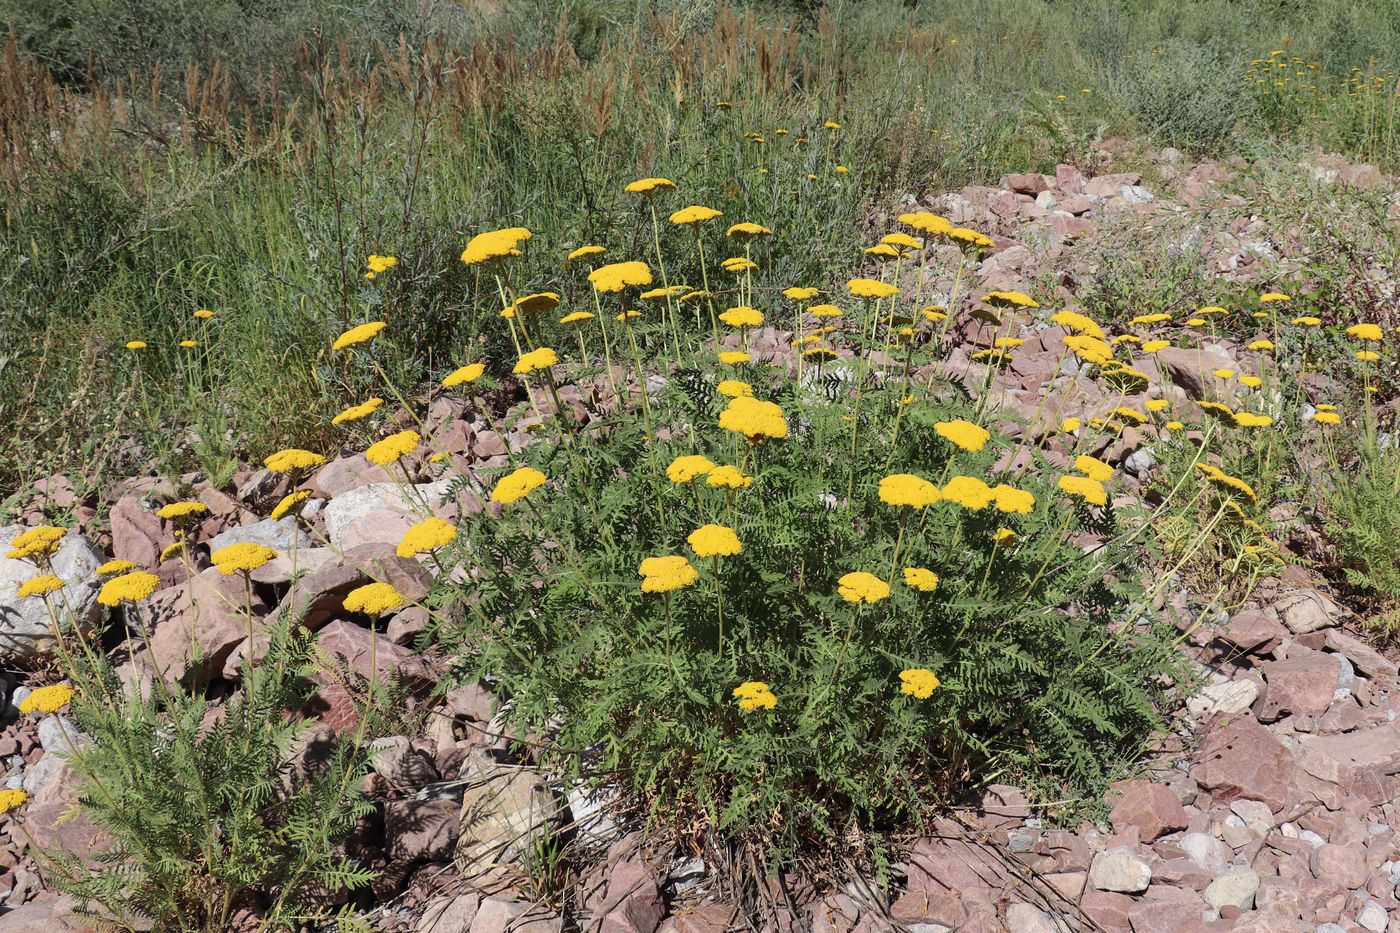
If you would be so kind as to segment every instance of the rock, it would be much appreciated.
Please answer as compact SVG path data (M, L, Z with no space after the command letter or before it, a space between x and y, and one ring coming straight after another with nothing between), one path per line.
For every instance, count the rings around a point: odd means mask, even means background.
M1273 614L1257 610L1244 610L1231 617L1225 628L1221 630L1218 638L1244 652L1264 655L1273 651L1280 643L1286 631Z
M1230 858L1230 851L1223 842L1204 832L1193 832L1184 835L1177 845L1191 861L1210 874L1215 875L1225 870Z
M1298 758L1298 766L1312 776L1337 785L1349 791L1365 781L1381 785L1381 779L1400 773L1400 725L1387 723L1373 728L1334 735L1306 735L1297 737L1301 753Z
M736 908L732 905L706 901L692 910L677 913L667 919L661 928L661 933L726 933L734 928L734 920L737 914Z
M1329 881L1344 888L1351 889L1359 888L1365 885L1368 875L1364 849L1359 846L1338 845L1329 843L1313 849L1310 858L1310 867L1315 877Z
M1236 369L1239 365L1228 356L1215 350L1168 347L1157 352L1154 357L1160 372L1183 390L1191 399L1198 400L1204 398L1217 381L1211 371L1222 368Z
M78 915L75 900L66 895L55 899L36 900L0 912L0 925L6 933L92 933L96 929Z
M213 568L208 568L181 585L158 590L144 605L142 615L151 628L150 647L154 664L168 682L183 682L190 676L207 678L221 673L233 649L247 639L250 628L249 611L253 614L252 628L256 630L267 608L254 588L250 598L244 582L239 576L225 576ZM198 661L193 657L195 645L198 649Z
M1234 868L1215 879L1204 891L1203 898L1212 908L1219 910L1226 906L1232 906L1242 910L1253 909L1256 895L1260 881L1258 874L1249 868Z
M382 467L370 464L361 453L329 461L304 484L317 497L331 499L342 496L354 489L369 484L393 483L394 479Z
M590 904L594 918L601 918L593 928L600 933L655 933L665 912L658 885L652 875L639 860L630 859L612 864L606 871L606 886L600 900Z
M1398 675L1397 665L1366 644L1357 639L1347 635L1338 629L1332 628L1326 631L1326 647L1344 656L1364 675L1368 678L1385 682L1394 681Z
M474 915L469 933L560 933L563 925L561 918L537 908L528 902L510 900L503 897L494 896L483 899ZM449 933L445 930L434 933Z
M433 758L420 749L413 747L407 737L395 736L377 740L371 744L371 767L395 793L413 793L441 779Z
M1084 193L1091 197L1106 198L1118 195L1124 186L1135 186L1141 181L1141 174L1129 172L1100 175L1088 180L1084 187Z
M1089 884L1097 890L1126 893L1139 893L1146 890L1152 879L1152 869L1127 846L1118 846L1100 853L1094 858L1089 871Z
M1099 925L1109 930L1128 930L1130 926L1129 912L1134 903L1133 899L1121 894L1090 889L1085 892L1079 903L1081 910Z
M392 861L407 864L450 860L456 846L461 825L459 804L453 796L416 796L386 801L384 805L384 826L386 851Z
M1382 933L1387 929L1389 918L1387 911L1378 903L1371 901L1357 914L1357 923L1364 928L1372 933Z
M477 750L467 760L460 775L465 787L460 815L461 831L456 850L456 861L459 868L469 878L480 876L497 866L518 862L530 849L534 840L556 820L560 809L548 786L534 770L497 764L483 751Z
M29 562L0 556L0 665L27 666L47 656L55 645L50 616L43 598L17 596L18 587L31 578L49 571L66 582L63 590L49 597L56 606L65 606L61 619L71 610L78 624L87 629L97 620L100 610L96 598L100 585L93 573L102 561L100 553L87 539L70 530L61 539L58 550L50 557L50 570L42 571ZM11 525L0 528L0 555L8 553L15 538L27 530L25 526Z
M1297 590L1275 602L1272 607L1287 628L1295 634L1304 634L1335 625L1341 620L1342 610L1328 598L1316 590Z
M342 551L360 545L370 543L397 545L404 532L442 504L454 480L441 480L431 483L416 484L410 489L403 483L375 483L354 488L331 500L324 510L325 525L331 546Z
M452 933L469 930L481 904L481 894L470 892L455 896L441 897L430 902L421 916L415 929L417 933Z
M1284 807L1288 801L1289 785L1295 770L1292 754L1269 731L1252 719L1245 718L1232 723L1223 730L1209 734L1202 743L1198 761L1189 771L1190 776L1203 788L1214 793L1217 799L1227 802L1241 798L1260 800L1276 812Z
M1215 714L1232 715L1242 713L1253 705L1259 693L1259 686L1252 680L1243 679L1207 686L1186 702L1188 709L1199 720Z
M156 568L160 552L172 539L163 530L161 520L151 511L143 506L140 499L133 495L126 495L117 500L110 511L109 520L113 556L117 559L130 561L148 569Z
M314 541L300 528L295 517L289 516L278 520L266 519L244 526L231 528L213 537L208 544L211 553L225 547L240 543L252 543L270 548L280 555L289 555L295 551L310 549L315 546Z
M1244 825L1254 833L1260 836L1266 836L1271 832L1275 825L1272 811L1267 805L1255 800L1241 799L1233 801L1230 805L1231 811L1242 820Z
M250 575L255 583L270 584L287 584L306 576L339 559L338 555L330 547L312 547L279 554Z
M1056 933L1059 929L1050 916L1040 909L1025 903L1015 903L1008 907L1006 913L1006 928L1009 933Z
M424 667L420 656L402 646L394 644L382 636L377 636L370 630L345 620L337 620L322 628L317 637L317 645L332 662L367 680L374 676L384 679L423 676Z
M1315 716L1326 712L1332 701L1341 666L1336 656L1294 645L1285 660L1267 662L1259 667L1267 684L1253 710L1262 723L1274 721L1287 714Z
M1012 192L1033 196L1049 190L1052 185L1053 180L1044 175L1038 174L1011 174L1003 177L1003 184Z
M278 604L277 612L279 620L298 619L305 628L315 631L342 611L344 598L352 589L370 582L369 576L358 567L338 558L328 561L297 581Z
M1121 833L1126 826L1136 826L1140 832L1140 840L1144 843L1150 843L1165 833L1186 828L1190 819L1176 796L1168 787L1145 780L1134 780L1120 787L1121 798L1113 808L1109 818L1115 829Z

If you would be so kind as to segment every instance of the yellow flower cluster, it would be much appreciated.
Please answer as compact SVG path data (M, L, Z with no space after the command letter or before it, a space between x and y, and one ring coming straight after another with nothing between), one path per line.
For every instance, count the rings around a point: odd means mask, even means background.
M0 814L7 813L25 804L29 799L28 793L21 789L2 789L0 793Z
M383 402L382 398L374 397L360 404L348 407L333 417L331 422L333 426L362 419L374 413L382 406Z
M406 531L396 549L397 556L407 558L432 551L445 546L453 541L458 534L456 526L442 518L434 516L412 526Z
M764 319L763 314L755 309L745 306L740 306L728 309L719 315L719 320L730 326L740 328L750 328L760 326Z
M589 274L588 279L598 293L619 293L629 287L642 287L652 284L652 272L644 261L628 261L600 266Z
M853 278L847 283L851 296L867 299L882 299L898 294L899 288L892 284L877 280L865 278Z
M264 462L267 469L274 473L285 473L310 469L324 465L326 458L322 455L301 449L289 448L277 452L269 456Z
M298 490L284 496L271 511L270 517L275 520L281 519L301 506L311 495L310 490Z
M1107 492L1102 482L1086 476L1063 475L1058 479L1058 488L1065 493L1073 498L1079 499L1091 505L1102 506L1107 503Z
M358 587L346 595L343 605L346 611L376 617L402 607L407 601L397 589L388 583L375 582Z
M49 556L58 550L67 530L54 526L41 525L25 531L16 536L11 543L11 550L6 554L6 558L35 561Z
M940 680L932 671L922 668L905 669L900 673L901 687L901 692L917 699L928 699L940 685Z
M485 373L485 365L481 363L473 363L459 367L442 380L442 385L447 388L452 388L473 382L480 378Z
M548 347L541 347L521 355L518 361L513 368L513 372L519 376L541 370L546 370L559 363L556 351Z
M788 434L788 426L781 408L775 403L741 395L731 399L719 420L720 428L742 434L752 443L768 438L785 438Z
M990 433L983 428L965 420L960 419L948 422L938 422L934 424L934 431L946 440L963 450L973 452L981 450L990 438Z
M889 584L872 574L862 571L846 573L838 580L838 592L842 599L854 603L874 603L887 598L890 594Z
M371 463L381 466L386 466L399 460L415 451L421 443L421 437L416 430L404 430L388 436L370 446L365 452L364 456Z
M702 526L688 535L687 542L699 557L731 556L742 552L742 545L735 531L727 526L711 523Z
M913 474L901 473L888 475L880 480L878 495L881 501L891 505L918 508L923 508L940 500L942 497L937 485Z
M139 569L136 563L126 560L114 559L106 562L99 566L96 570L97 576L108 576L118 574L127 573Z
M523 499L546 482L547 478L544 473L531 467L521 467L499 480L493 490L491 496L492 501L499 504L511 504Z
M68 684L61 683L38 688L29 693L19 704L20 713L27 715L32 713L53 714L58 712L70 703L76 695L74 689Z
M646 558L640 563L638 574L643 577L641 591L651 593L666 593L693 584L698 578L698 572L683 555L668 555Z
M59 577L52 575L42 575L25 580L16 590L18 597L45 597L63 588L65 584Z
M210 560L221 575L229 576L238 573L249 573L262 567L277 556L276 551L269 547L252 542L239 542L216 550L210 556Z
M461 261L469 267L520 255L519 244L530 239L533 234L527 229L520 226L477 234L469 241L461 256Z
M906 585L921 592L932 592L938 588L939 578L935 572L926 568L914 567L906 567L903 572L904 581Z
M157 511L157 515L165 520L178 521L184 519L206 514L209 510L207 506L200 502L190 501L179 501L164 505Z
M693 205L671 213L669 219L673 224L680 225L694 226L722 216L722 212L708 207L697 205Z
M332 344L332 350L340 350L348 347L365 343L372 339L387 326L386 322L380 321L375 321L359 325L341 334Z
M756 681L749 681L741 684L732 690L732 696L736 698L740 710L747 713L766 710L773 710L776 706L776 698L767 683Z

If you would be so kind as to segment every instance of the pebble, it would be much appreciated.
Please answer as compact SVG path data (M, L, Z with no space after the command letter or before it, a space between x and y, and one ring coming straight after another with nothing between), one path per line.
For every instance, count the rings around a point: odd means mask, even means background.
M1357 923L1373 933L1382 933L1386 930L1388 923L1388 912L1373 900L1357 914Z

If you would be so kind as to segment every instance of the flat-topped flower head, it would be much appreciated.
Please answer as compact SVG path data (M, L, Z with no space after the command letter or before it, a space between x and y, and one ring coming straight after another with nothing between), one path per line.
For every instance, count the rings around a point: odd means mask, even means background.
M1060 432L1069 434L1075 432L1081 429L1082 425L1081 419L1073 417L1062 420L1060 427Z
M1287 302L1291 300L1290 296L1286 294L1278 292L1268 292L1259 296L1260 303L1268 303Z
M960 475L951 478L945 483L941 491L943 498L969 510L978 511L990 505L995 496L994 490L979 478Z
M978 251L989 249L995 245L994 241L986 235L969 228L954 227L944 235L965 251Z
M982 301L997 307L1010 308L1037 308L1041 306L1026 293L1018 291L1007 291L995 290L989 292L982 297Z
M719 488L724 488L737 490L746 488L752 484L753 478L732 465L721 465L708 472L706 479L707 484Z
M177 501L162 506L157 512L158 516L167 520L178 521L207 514L209 510L207 506L200 502L192 501Z
M560 304L560 296L554 292L542 292L523 296L501 312L503 317L512 318L518 314L535 313L551 310Z
M456 538L458 532L456 526L442 518L433 516L410 527L404 534L396 549L398 557L409 558L436 550L449 544Z
M453 388L474 382L485 373L485 363L471 363L458 368L443 379L441 384L446 388Z
M700 576L684 555L668 555L645 558L641 563L638 572L642 579L642 591L650 593L667 593L693 584Z
M188 339L184 340L181 340L178 345L183 348L189 349L197 347L198 343L193 340Z
M75 689L67 683L59 683L38 688L30 692L19 705L19 710L24 716L34 713L49 714L58 713L76 697Z
M900 673L901 687L901 692L917 699L928 699L940 685L940 679L931 671L924 668L912 668L904 670Z
M773 234L770 229L760 224L749 222L741 222L733 225L725 232L727 236L736 240L745 241Z
M1112 479L1115 473L1114 468L1107 463L1087 454L1078 456L1075 461L1075 468L1088 477L1100 482L1106 482Z
M1139 316L1132 318L1129 322L1130 326L1148 325L1170 321L1171 314L1158 312Z
M63 588L65 584L62 579L50 574L33 577L20 584L15 594L20 597L34 597L43 598Z
M1239 412L1234 415L1234 420L1237 425L1243 427L1252 428L1267 427L1273 424L1273 420L1270 416L1249 412Z
M270 513L270 518L278 520L288 515L299 512L302 506L311 495L310 490L297 490L282 497Z
M1168 348L1172 345L1169 340L1161 339L1147 340L1140 346L1144 353L1154 354Z
M632 182L626 185L625 189L628 193L647 194L654 194L667 190L674 190L678 186L672 181L663 177L647 177Z
M762 313L753 308L745 306L738 306L726 310L719 315L719 320L730 326L740 328L751 328L759 326L763 323L764 317Z
M1252 486L1240 478L1228 474L1219 468L1207 463L1196 463L1197 468L1205 474L1208 480L1229 494L1235 494L1242 495L1252 501L1257 501L1257 496Z
M1355 359L1362 362L1375 362L1380 360L1380 354L1374 351L1362 350L1355 353Z
M723 270L736 276L759 268L757 263L746 257L739 256L724 259L720 264Z
M866 255L874 257L880 261L885 262L901 258L903 253L900 249L890 244L881 243L870 247L865 248L862 252Z
M354 327L341 334L332 344L332 350L340 350L370 341L388 325L383 321L372 321Z
M793 301L808 301L818 296L819 290L815 288L807 287L794 287L785 288L782 292L783 295Z
M990 433L982 427L962 419L947 422L938 422L934 424L934 430L941 437L963 450L973 452L981 450L990 438Z
M732 695L736 700L741 711L748 713L763 711L770 711L775 709L777 701L768 684L764 682L754 681L749 681L741 684L732 690Z
M626 310L615 315L615 319L619 322L630 324L634 320L641 317L641 312L636 310Z
M933 483L913 474L900 473L884 476L879 483L878 495L881 501L887 504L901 507L922 508L939 501L942 497L938 487Z
M1098 324L1093 319L1082 313L1068 309L1064 309L1050 316L1049 320L1072 332L1096 338L1101 341L1106 340L1106 335Z
M840 317L844 314L839 307L831 304L819 304L810 306L807 311L815 317L822 319L828 319Z
M491 501L500 504L512 504L525 498L532 492L545 484L548 480L544 473L532 467L520 467L498 481L491 494Z
M383 399L375 397L357 405L350 406L343 410L332 418L331 425L338 425L363 419L371 415L383 405Z
M1236 375L1236 371L1230 368L1218 368L1211 371L1216 378L1224 380L1230 380Z
M743 396L752 397L754 393L751 385L740 380L726 379L718 383L716 390L719 394L731 399Z
M595 313L586 311L576 311L566 315L559 320L559 324L569 325L584 322L595 318Z
M108 579L99 590L97 600L100 604L114 608L125 602L136 603L149 597L159 585L160 579L154 574L144 571L133 571Z
M6 558L34 561L49 556L58 550L66 533L65 529L56 526L40 525L22 532L12 540L10 551L6 554Z
M398 259L393 256L371 254L367 260L367 267L370 273L377 275L385 272L395 267L398 263Z
M558 364L559 360L556 351L548 347L540 347L522 355L513 368L513 373L520 375L532 373L541 370L545 370Z
M1348 327L1345 332L1353 338L1366 341L1377 342L1382 340L1384 336L1382 328L1374 323L1358 323Z
M677 225L690 226L695 226L723 216L724 212L700 205L693 205L673 212L669 217L670 222Z
M240 542L216 550L210 556L211 562L222 575L228 576L238 573L249 573L262 567L277 556L276 551L269 547L252 542Z
M1265 339L1261 339L1252 342L1247 345L1247 349L1255 351L1271 351L1275 349L1275 345L1271 340Z
M1107 492L1102 482L1086 476L1063 475L1058 479L1058 487L1061 491L1074 498L1085 502L1091 505L1102 506L1107 503Z
M735 531L727 526L709 523L693 531L687 538L688 543L699 557L731 556L742 552L742 545Z
M156 562L162 564L173 558L184 555L188 546L188 542L182 538L178 538L161 550Z
M906 567L903 571L903 577L906 585L920 592L932 592L938 588L939 578L935 572L926 568L916 567Z
M1104 340L1089 334L1076 334L1064 337L1063 343L1081 360L1100 365L1110 364L1113 360L1113 348Z
M916 250L922 248L922 243L917 239L903 232L895 232L882 236L881 242L888 245L894 246L903 250Z
M519 255L519 244L529 240L532 236L531 230L521 227L512 227L499 230L485 232L472 237L461 255L461 261L468 266L475 266Z
M992 503L997 510L1007 514L1029 514L1034 510L1035 498L1031 492L1004 484L999 484L992 488Z
M1324 411L1320 410L1314 413L1312 420L1318 424L1333 425L1341 424L1341 417L1336 411Z
M877 280L866 278L853 278L847 282L848 289L854 297L866 299L882 299L898 294L899 290L895 285Z
M719 361L727 365L738 365L751 362L753 358L751 354L745 351L722 351L718 353Z
M118 559L113 559L102 564L97 568L95 572L99 577L103 577L130 572L138 569L139 565L131 561Z
M645 287L652 283L652 273L648 265L641 261L627 261L600 266L589 273L588 279L598 293L619 293L629 287Z
M939 215L925 211L903 213L897 218L898 222L928 237L941 236L946 236L952 232L954 228L951 222Z
M605 254L606 248L600 245L588 244L579 247L571 251L566 257L566 261L571 263L582 259Z
M127 350L143 350L148 348L147 342L139 340L134 340L126 342L125 346Z
M777 404L742 395L732 399L720 416L719 424L722 429L743 434L750 442L769 438L785 438L788 434L788 426L781 408Z
M686 483L699 476L706 475L716 468L716 464L706 457L699 455L685 455L675 458L667 468L668 478L674 483L681 484Z
M29 799L28 793L21 789L13 788L0 789L0 814L5 814L25 804Z
M370 446L365 452L364 457L371 463L381 466L386 466L399 460L415 451L421 443L421 435L415 430L404 430L388 436Z
M343 606L346 611L376 617L400 608L408 602L405 598L391 583L375 582L358 587L346 595Z
M215 312L208 309L199 309L193 312L193 315L196 319L207 320L215 317Z
M306 450L294 448L289 448L277 452L266 458L264 462L265 467L272 473L286 473L316 468L325 464L326 458L319 454Z
M1158 413L1168 408L1170 404L1169 400L1161 398L1147 400L1143 405L1149 412Z
M888 598L890 594L890 585L873 574L861 570L844 574L838 581L838 593L843 600L853 603L874 603Z

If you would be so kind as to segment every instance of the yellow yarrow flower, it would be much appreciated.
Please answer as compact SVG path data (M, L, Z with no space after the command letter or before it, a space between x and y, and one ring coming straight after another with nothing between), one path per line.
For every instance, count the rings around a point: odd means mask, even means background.
M526 497L536 489L544 485L547 481L546 475L537 469L530 467L520 467L498 481L491 494L491 501L500 504L512 504Z
M736 398L742 396L753 396L753 391L752 386L746 382L739 380L727 379L718 383L715 390L720 394L729 398Z
M32 560L49 556L58 550L67 530L54 526L41 525L20 533L11 541L11 549L5 556L10 559Z
M925 568L913 567L905 567L903 573L904 581L906 585L921 592L930 592L935 591L940 581L937 574Z
M1151 324L1160 323L1170 320L1171 315L1167 313L1159 313L1136 316L1129 321L1130 326L1151 325Z
M723 216L723 212L708 207L697 205L693 205L673 212L668 219L674 224L693 226Z
M76 695L74 688L64 682L38 688L29 693L19 704L20 714L27 715L33 713L52 714L57 713L70 703Z
M838 581L838 593L843 600L854 603L874 603L890 597L890 585L873 574L862 571L845 573Z
M63 588L65 584L59 577L52 575L41 575L27 580L20 585L16 591L18 597L45 597Z
M249 573L260 568L276 557L277 553L272 548L252 542L241 542L221 548L210 555L211 562L222 576L230 576L236 573Z
M752 355L745 351L721 351L718 355L719 361L728 365L737 365L750 362L752 361Z
M741 395L732 399L720 416L719 425L722 429L743 434L751 443L768 438L785 438L788 434L788 425L778 404Z
M1079 430L1082 426L1081 419L1072 417L1064 419L1061 423L1060 430L1064 433L1072 433Z
M960 419L948 422L938 422L933 425L936 434L963 450L973 452L981 450L990 438L990 433L983 428L965 420Z
M999 484L992 488L992 503L998 511L1009 514L1029 514L1033 511L1035 504L1035 497L1031 492L1003 484Z
M98 576L107 576L129 572L138 569L138 565L133 562L125 560L113 559L102 564L95 571Z
M1141 346L1142 350L1147 353L1156 353L1171 346L1171 341L1159 339L1144 342Z
M597 292L606 294L622 292L626 287L642 287L652 284L652 272L644 261L628 261L605 265L593 270L587 278Z
M1313 316L1301 316L1293 320L1293 324L1306 327L1314 327L1318 326L1322 323L1320 318Z
M461 385L471 383L480 378L485 373L485 365L481 363L471 363L458 368L443 379L441 384L446 388L454 388Z
M869 299L882 299L898 294L899 290L895 285L877 280L866 278L853 278L847 282L849 292L855 297Z
M691 585L698 579L699 574L684 555L668 555L646 558L641 562L638 572L643 578L641 591L651 593L665 593Z
M699 557L731 556L742 552L742 543L732 528L722 525L711 523L702 526L688 535L687 542Z
M459 532L456 526L442 518L434 516L412 526L406 531L395 551L399 557L409 558L441 548L452 542Z
M994 497L993 489L979 478L967 476L954 476L947 481L941 490L943 498L969 510L978 511L990 505Z
M602 254L606 252L606 248L600 245L585 245L577 248L570 252L566 258L566 262L573 262L583 258Z
M270 513L270 517L274 520L278 520L295 510L311 496L310 490L297 490L282 497Z
M344 599L343 606L346 611L361 613L369 616L376 617L402 607L407 601L399 591L389 583L375 582L353 589Z
M1073 497L1092 505L1103 506L1107 501L1107 492L1101 481L1088 477L1067 475L1059 477L1058 486L1060 490Z
M762 225L750 222L741 222L733 225L725 232L727 236L742 241L771 235L772 231L768 228Z
M894 506L922 508L939 501L942 497L936 485L916 475L904 473L887 475L880 481L878 495L881 501Z
M901 687L901 692L917 699L928 699L940 685L938 677L929 670L922 668L905 669L900 673Z
M0 794L0 815L9 812L25 804L29 800L29 796L23 789L1 789Z
M672 181L663 177L649 177L636 180L626 185L624 190L629 193L650 194L664 190L673 190L678 186Z
M101 588L97 597L99 603L113 608L124 602L136 603L148 597L154 592L160 581L156 575L143 571L134 571L108 579Z
M1384 335L1380 326L1372 323L1358 323L1347 328L1346 332L1349 336L1361 340L1375 342L1381 341Z
M937 236L945 236L951 233L954 228L950 221L943 217L926 211L903 213L897 218L898 222L928 237Z
M318 467L326 463L326 458L321 455L301 449L290 448L276 452L265 459L264 464L269 471L275 473L285 473Z
M199 309L193 312L193 316L197 319L205 320L213 318L216 315L214 311L206 309Z
M137 340L133 340L126 343L125 346L128 350L140 350L147 349L148 345L145 341Z
M521 226L477 234L469 241L461 256L461 261L469 267L514 256L519 255L518 245L532 237L532 232Z
M1313 416L1313 420L1319 424L1334 425L1341 423L1341 417L1338 413L1331 411L1317 411Z
M1286 302L1291 300L1289 295L1277 292L1269 292L1260 295L1259 300L1262 303Z
M383 399L375 397L357 405L348 407L333 417L331 422L333 426L362 419L372 414L382 406Z
M559 323L567 325L594 319L594 313L585 311L577 311L569 314L560 319Z
M396 266L398 262L397 258L392 256L370 255L367 260L367 266L369 271L377 275L386 271Z
M557 365L559 361L556 351L549 347L540 347L522 355L513 368L513 373L518 375L527 374L540 370L544 370Z
M388 325L383 321L373 321L354 327L340 335L332 344L332 349L337 351L345 348L367 342L372 339Z
M776 706L776 698L767 683L754 681L750 681L738 685L732 692L741 711L748 713L763 710L773 710Z
M208 513L209 509L202 502L188 501L180 501L164 505L157 511L157 515L161 518L174 521Z
M746 488L752 484L753 478L732 465L722 465L716 467L707 474L706 479L707 484L718 488L739 489Z
M708 474L716 468L716 464L704 456L698 455L686 455L675 458L667 468L668 478L673 482L679 484L686 483L699 476Z
M421 442L421 437L416 430L404 430L388 436L370 446L365 452L364 456L369 462L381 466L386 466L399 460L416 450Z
M1081 455L1076 458L1075 468L1090 478L1102 483L1111 480L1115 473L1114 467L1090 455Z
M1100 327L1093 319L1082 313L1067 309L1056 313L1049 318L1050 322L1057 324L1064 328L1073 332L1095 338L1101 341L1106 340L1106 336Z
M157 559L157 563L163 563L172 558L185 552L188 543L183 539L178 539L163 548Z
M757 327L763 323L764 318L761 312L746 305L727 309L719 315L719 320L726 324L734 327L745 328Z

